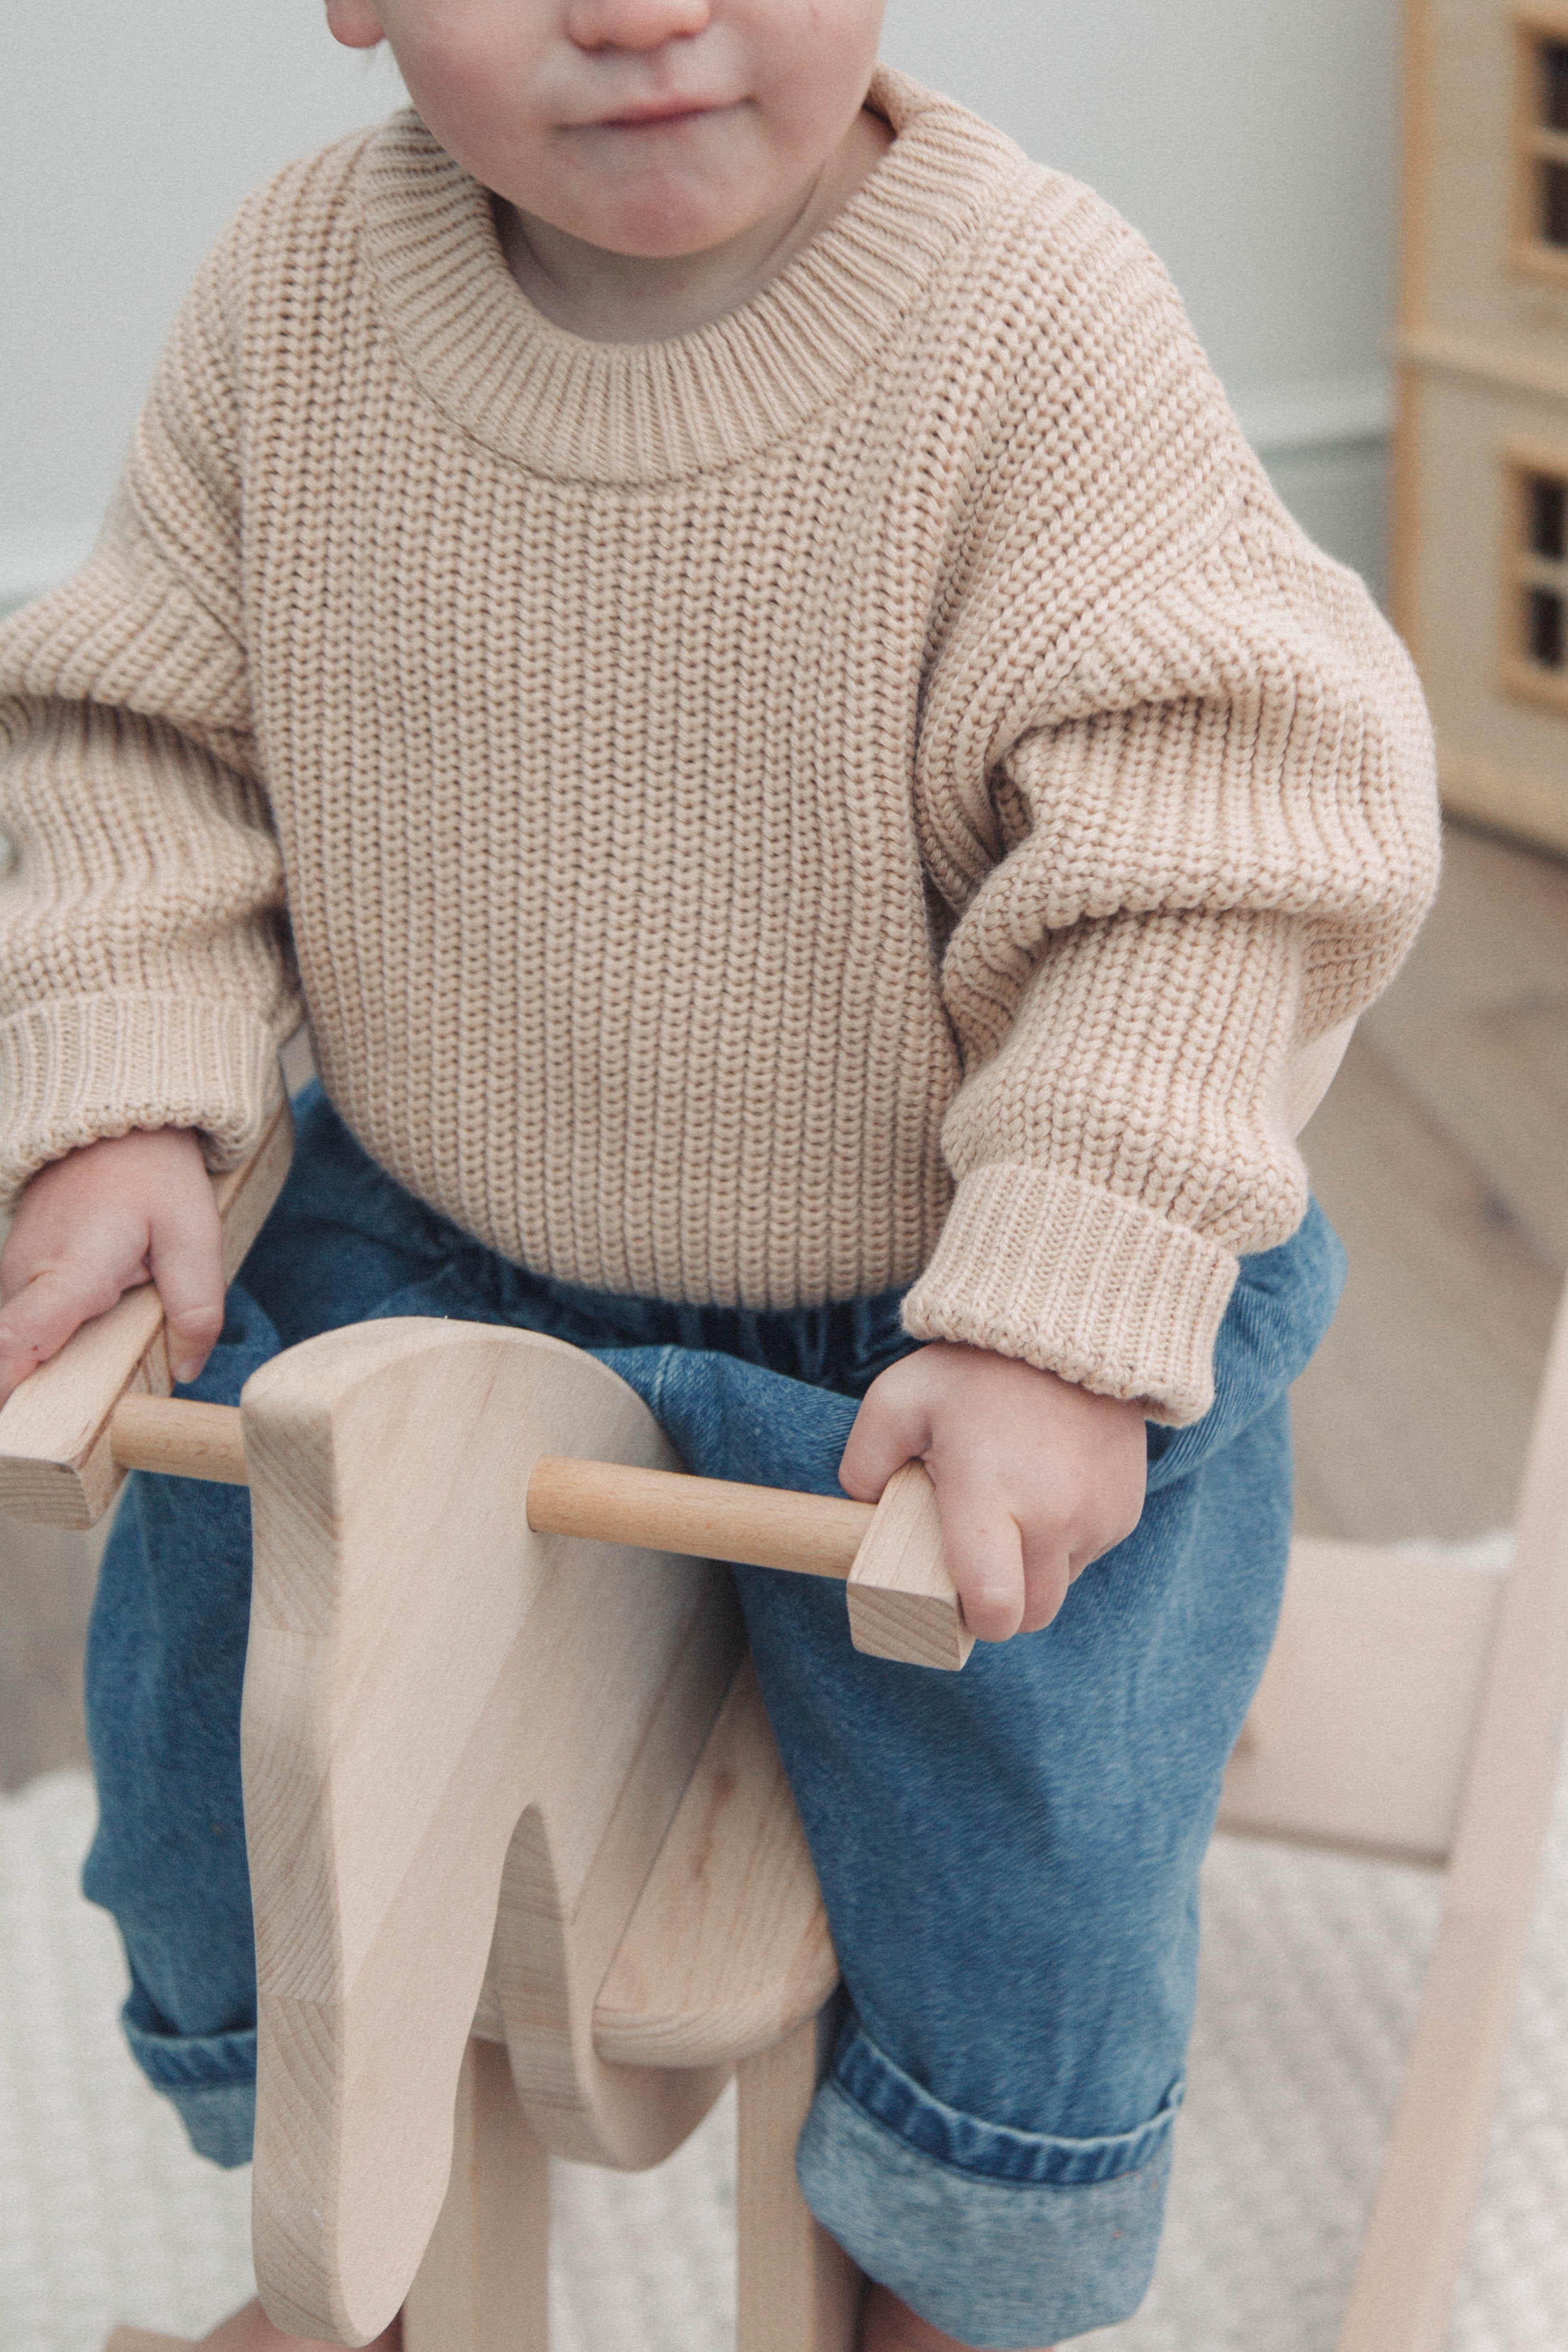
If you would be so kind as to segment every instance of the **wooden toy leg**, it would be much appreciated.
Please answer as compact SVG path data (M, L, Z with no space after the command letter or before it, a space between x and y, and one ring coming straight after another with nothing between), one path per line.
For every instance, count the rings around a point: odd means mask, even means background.
M737 2071L738 2100L737 2352L852 2352L864 2281L850 2259L816 2221L801 2195L795 2170L796 2144L829 2053L830 2008L772 2048L742 2063Z
M458 2092L455 2151L446 2200L403 2311L403 2352L548 2352L549 2178L547 2155L528 2129L516 2098L505 2049L490 2042L469 2042Z

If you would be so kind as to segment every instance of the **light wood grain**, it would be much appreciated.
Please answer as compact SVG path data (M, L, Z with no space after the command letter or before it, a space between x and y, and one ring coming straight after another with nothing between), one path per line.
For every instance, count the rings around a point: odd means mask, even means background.
M1327 1421L1309 1409L1302 1425L1303 1487L1309 1512L1348 1535L1467 1534L1509 1515L1508 1483L1523 1448L1513 1433L1536 1383L1562 1248L1568 1128L1560 1068L1564 1025L1558 998L1568 964L1568 874L1498 843L1452 835L1443 901L1408 972L1364 1025L1346 1070L1307 1135L1315 1179L1353 1244L1356 1282L1372 1284L1366 1319L1378 1350L1335 1352L1343 1330L1333 1334L1320 1366L1339 1401ZM1429 2323L1434 2294L1426 2229L1459 2240L1469 2189L1454 2170L1456 2117L1460 2146L1490 2099L1486 2071L1505 2038L1511 1952L1491 1888L1477 1909L1451 1909L1421 2029L1432 2054L1425 2064L1418 2043L1380 2220L1368 2240L1368 2270L1345 2352L1407 2352L1401 2326ZM1283 1769L1277 1672L1260 1707L1253 1759ZM1472 1609L1499 1588L1479 1576L1469 1589ZM1454 1684L1444 1704L1451 1725L1468 1703ZM1437 1823L1415 1839L1431 1847L1448 1835ZM1526 1769L1541 1783L1540 1745Z
M402 2352L549 2352L549 2168L547 2155L529 2133L515 2097L504 2053L486 2042L470 2042L463 2063L456 2104L454 2154L445 2202L402 2312Z
M1292 1136L1299 1135L1327 1094L1348 1049L1356 1026L1354 1017L1340 1023L1295 1055L1285 1069L1282 1091L1282 1110L1285 1126Z
M1545 0L1535 0L1535 5L1516 5L1510 11L1514 47L1511 178L1508 262L1514 273L1535 278L1559 290L1568 289L1568 255L1545 241L1540 225L1535 164L1541 153L1560 154L1560 137L1542 124L1540 51L1542 41L1568 40L1568 8L1545 5Z
M934 1486L922 1463L909 1462L892 1475L876 1507L875 1517L852 1569L847 1589L853 1646L870 1655L915 1663L948 1671L960 1669L972 1651L974 1638L964 1624L960 1602L947 1569Z
M531 1805L520 1819L507 1856L486 1990L507 2046L514 2085L533 2129L553 2154L619 2168L641 2169L662 2160L682 2143L718 2096L731 2070L721 2059L680 2072L605 2063L594 2038L595 2001L737 1662L742 1638L738 1617L714 1604L693 1617L683 1653L653 1705L629 1727L643 1734L596 1848L579 1875L569 1847L583 1807L575 1781L584 1769L583 1742L560 1725L553 1764L558 1788L554 1803ZM577 1722L603 1705L604 1691L585 1675L575 1688Z
M628 1567L612 1549L529 1533L522 1507L532 1460L572 1444L652 1466L670 1466L669 1445L635 1394L592 1358L538 1335L455 1323L389 1320L310 1340L253 1375L244 1405L256 1538L256 1575L244 1719L246 1828L256 1914L259 2046L254 2234L258 2282L276 2323L308 2336L362 2344L387 2324L405 2295L446 2195L455 2088L492 1943L507 1853L535 1823L549 1884L507 1869L503 1922L541 1997L511 2048L530 2119L626 2162L667 2150L715 2097L725 2075L601 2070L576 2021L597 1990L734 1672L740 1645L727 1580L712 1566L667 1557ZM502 2010L508 2012L508 1938L497 1933Z
M118 1467L241 1486L250 1483L240 1408L190 1400L131 1394L121 1398L111 1415L110 1433L110 1454Z
M1450 1866L1445 1911L1384 2175L1339 2352L1440 2352L1501 2075L1530 1934L1542 1851L1556 1785L1568 1689L1568 1302L1564 1297L1535 1426L1518 1526L1518 1551L1491 1654Z
M1545 1310L1532 1318L1531 1374L1543 1360L1555 1283L1568 1269L1568 868L1518 857L1496 843L1453 835L1442 899L1417 947L1410 986L1398 985L1371 1016L1368 1028L1381 1056L1444 1146L1468 1162L1480 1202L1492 1224L1511 1231L1533 1260ZM1516 1481L1522 1468L1522 1444L1512 1470Z
M1298 1446L1297 1520L1302 1531L1353 1539L1463 1539L1507 1524L1511 1517L1558 1279L1445 1117L1430 1109L1375 1024L1365 1024L1305 1142L1314 1188L1346 1242L1351 1275L1333 1328L1292 1396Z
M1452 1844L1505 1579L1448 1559L1305 1538L1294 1545L1279 1633L1249 1720L1251 1731L1227 1768L1220 1828L1431 1864L1444 1861Z
M1346 1241L1351 1277L1334 1327L1294 1393L1300 1529L1356 1541L1470 1538L1511 1520L1558 1293L1568 1261L1568 866L1449 827L1438 905L1394 988L1363 1020L1340 1076L1303 1137L1313 1188Z
M0 1512L35 1523L88 1528L109 1508L126 1472L112 1455L109 1425L120 1398L140 1391L166 1396L172 1384L164 1349L162 1307L155 1288L147 1286L123 1295L115 1307L80 1328L56 1357L28 1376L0 1409ZM223 1228L225 1281L237 1270L285 1180L292 1150L292 1123L287 1100L280 1102L250 1160L213 1183Z
M82 1690L83 1642L100 1549L99 1535L0 1522L0 1790L15 1790L44 1771L81 1768L87 1755Z
M747 2057L780 2041L817 2015L838 1982L837 1964L810 1853L762 1702L755 1670L748 1661L737 1676L685 1791L593 2008L594 2045L604 2059L642 2066L697 2066Z
M827 2013L738 2069L737 2352L852 2352L864 2283L847 2255L817 2222L800 2193L793 2161L797 2140L828 2057L831 2019Z
M1560 853L1568 852L1568 795L1561 772L1543 773L1510 767L1475 751L1446 745L1439 750L1439 770L1445 807L1454 815L1523 835Z
M1542 121L1539 43L1561 37L1566 17L1551 7L1438 5L1436 0L1406 0L1403 69L1404 124L1398 358L1400 393L1393 471L1394 615L1421 667L1439 743L1441 785L1448 808L1561 849L1568 846L1568 695L1561 677L1523 658L1518 579L1526 557L1508 451L1522 442L1568 445L1568 257L1543 239L1539 215L1539 159L1562 151L1562 137Z
M528 1523L538 1531L666 1548L722 1560L844 1579L874 1517L872 1505L758 1486L549 1457L536 1464L528 1490Z

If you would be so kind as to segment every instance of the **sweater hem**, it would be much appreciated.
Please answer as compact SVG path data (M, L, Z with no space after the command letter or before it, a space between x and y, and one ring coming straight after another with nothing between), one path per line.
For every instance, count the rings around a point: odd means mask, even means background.
M967 1344L1019 1359L1103 1395L1142 1402L1149 1418L1180 1426L1201 1418L1213 1402L1212 1348L1239 1270L1236 1255L1189 1228L1175 1224L1141 1205L1045 1168L990 1162L965 1175L931 1263L904 1301L904 1326L914 1337Z
M173 1127L199 1131L207 1168L218 1174L246 1159L282 1092L276 1038L252 1013L217 1001L114 992L35 1005L0 1024L0 1103L5 1106L0 1156L0 1213L9 1213L25 1186L41 1167L83 1146L134 1131Z

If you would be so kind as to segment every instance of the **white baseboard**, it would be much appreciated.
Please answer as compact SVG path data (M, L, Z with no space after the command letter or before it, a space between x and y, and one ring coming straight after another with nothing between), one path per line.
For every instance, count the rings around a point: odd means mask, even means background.
M1394 408L1392 383L1386 371L1232 392L1232 400L1245 434L1260 456L1268 458L1386 439L1392 429Z
M1322 444L1272 453L1265 462L1276 490L1309 534L1326 551L1359 572L1380 603L1385 595L1388 477L1386 439Z

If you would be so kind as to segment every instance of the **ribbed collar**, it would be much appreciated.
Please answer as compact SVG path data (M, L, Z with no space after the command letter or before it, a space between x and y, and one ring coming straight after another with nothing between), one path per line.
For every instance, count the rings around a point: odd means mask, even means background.
M649 485L743 460L779 440L832 401L884 344L956 244L967 236L1024 163L1019 149L977 116L879 66L867 99L891 123L896 138L842 211L748 303L700 331L659 343L607 345L580 339L549 321L517 287L501 252L486 193L444 152L412 110L394 116L366 145L358 175L364 243L390 331L430 399L484 445L549 478Z

